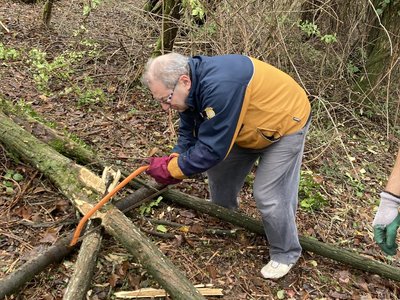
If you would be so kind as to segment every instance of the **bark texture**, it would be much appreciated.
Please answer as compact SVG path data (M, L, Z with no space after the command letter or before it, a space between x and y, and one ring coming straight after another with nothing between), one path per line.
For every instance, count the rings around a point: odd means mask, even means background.
M98 182L100 179L88 170L74 163L34 137L16 124L0 111L0 140L8 150L20 156L24 161L33 165L52 181L77 208L83 213L87 212L99 198ZM129 248L127 249L148 271L174 299L205 299L181 272L170 262L168 258L151 243L119 210L112 205L108 206L100 211L96 216L104 219L104 228L112 234L117 234L116 238ZM114 224L119 224L124 230L120 231Z
M69 244L75 231L71 231L64 237L60 238L57 242L35 257L26 262L15 271L2 278L0 281L0 299L4 298L7 295L17 292L24 284L32 279L36 275L43 271L50 265L60 262L65 257L70 254L76 247L70 247ZM126 212L135 207L140 205L146 201L152 199L156 194L153 189L142 187L124 199L115 203L116 207L122 211Z
M69 282L63 298L63 300L85 300L88 289L89 290L90 286L97 260L97 256L101 245L102 235L99 229L89 233L84 239L81 245L80 251L76 262L74 268L74 272Z
M396 281L400 281L400 274L399 269L360 255L357 253L346 250L327 243L321 242L311 237L299 236L302 249L331 259L357 269L377 274L385 278L391 279ZM262 222L238 212L229 210L199 198L187 195L178 191L168 190L162 194L164 198L175 203L197 211L202 212L246 229L256 234L265 235Z
M177 22L181 17L180 11L181 7L181 0L166 0L161 2L163 6L162 21L162 28L160 37L157 42L156 48L152 55L154 57L167 53L171 52L173 48L174 43L178 30L178 26Z

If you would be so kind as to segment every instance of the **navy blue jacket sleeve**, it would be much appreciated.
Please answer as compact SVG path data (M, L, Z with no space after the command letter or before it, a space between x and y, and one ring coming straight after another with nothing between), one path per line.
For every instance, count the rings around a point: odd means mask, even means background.
M178 157L178 163L179 167L186 176L189 176L206 171L224 159L228 152L234 136L242 106L245 92L247 86L242 82L221 81L217 82L210 82L201 89L200 99L199 103L201 103L200 111L204 111L207 108L211 108L215 112L215 116L209 119L206 118L200 125L196 143ZM229 85L229 89L223 88Z

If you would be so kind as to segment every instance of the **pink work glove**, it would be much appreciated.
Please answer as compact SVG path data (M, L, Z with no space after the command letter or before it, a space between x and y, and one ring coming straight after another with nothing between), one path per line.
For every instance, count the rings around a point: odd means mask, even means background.
M181 182L182 180L172 177L167 167L170 160L174 158L173 156L165 156L161 157L152 157L148 159L149 164L149 168L147 169L146 173L153 177L158 183L166 185L175 184Z

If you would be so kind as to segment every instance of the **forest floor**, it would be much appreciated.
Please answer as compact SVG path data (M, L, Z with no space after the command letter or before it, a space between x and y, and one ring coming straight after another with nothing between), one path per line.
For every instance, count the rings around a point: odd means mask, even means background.
M143 158L156 150L158 155L168 154L177 138L169 125L173 121L176 129L176 115L168 116L139 84L138 77L153 45L157 37L146 24L136 1L125 0L116 4L106 3L84 21L81 2L60 0L55 3L51 26L48 30L41 25L42 5L29 5L14 1L0 0L0 20L7 29L0 27L0 96L17 104L34 109L41 117L59 131L72 133L116 168L131 171L139 167L136 159ZM379 192L383 189L394 160L399 135L387 137L383 119L372 120L361 116L357 118L339 110L335 116L337 126L329 127L314 103L315 115L307 141L304 158L299 211L297 217L299 233L358 253L400 268L400 256L385 257L373 241L371 224L379 199ZM177 238L167 239L149 235L154 242L186 275L193 284L210 284L223 290L224 296L211 299L399 299L400 284L347 266L309 252L304 253L289 275L276 281L261 279L260 270L268 261L268 246L264 238L243 231L235 237L224 237L205 234L200 230L184 233L167 225L168 232L176 234ZM0 278L12 272L25 261L56 241L62 234L73 229L77 216L71 204L50 182L31 166L19 161L0 144ZM158 287L157 283L138 265L123 247L107 235L103 241L88 299L115 299L114 293L146 287ZM61 300L73 269L77 251L61 263L50 267L30 281L18 294L6 299ZM135 211L134 221L144 229L155 230L142 216L176 222L196 228L214 228L231 229L235 227L215 218L162 201L158 205ZM241 203L240 212L259 219L251 188L253 176L249 175L240 195ZM188 179L173 188L204 199L209 198L206 179ZM8 57L1 58L2 53L8 52ZM19 52L13 56L11 49Z

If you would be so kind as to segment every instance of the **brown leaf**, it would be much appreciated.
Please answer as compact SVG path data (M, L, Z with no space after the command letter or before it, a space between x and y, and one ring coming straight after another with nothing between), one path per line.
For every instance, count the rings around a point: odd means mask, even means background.
M56 227L58 228L51 228L47 229L40 240L41 243L53 243L57 240L59 229L60 231L61 227Z
M22 215L23 219L30 220L32 216L32 210L29 206L28 208L23 208L22 211Z
M314 175L313 178L314 182L318 184L322 184L324 180L324 178L320 175Z
M364 280L360 279L357 284L358 284L358 286L366 292L370 292L369 291L368 285Z
M36 187L33 191L32 193L35 194L43 192L44 192L48 191L44 188L42 187Z
M351 298L346 294L342 293L339 293L335 291L331 291L329 294L329 296L335 299L347 299Z
M48 101L49 98L45 95L40 95L39 98L40 99L43 101Z
M42 217L41 217L40 213L34 213L31 218L31 222L32 221L36 223L40 223L42 221Z
M117 91L117 87L112 85L111 85L107 87L107 91L112 94L116 92Z
M183 241L183 239L182 235L175 235L175 238L172 242L172 246L173 244L174 248L177 248L181 246Z
M109 282L111 287L115 287L117 283L119 278L121 277L117 276L119 275L113 274L109 277L108 283Z
M285 293L291 298L295 298L293 297L297 294L296 293L294 290L290 289L285 291L287 292Z
M125 154L127 153L120 152L117 154L117 158L122 159L128 159L132 156Z
M207 265L206 269L212 279L215 280L217 276L217 271L215 267L216 266L211 265Z
M54 300L54 297L50 294L46 294L42 296L44 300Z
M121 264L120 264L117 270L117 273L122 276L124 277L127 273L128 269L129 269L130 265L128 261L125 261Z
M63 200L61 200L57 202L55 208L59 211L66 212L70 205L69 201Z
M197 224L193 224L195 225L190 226L190 230L188 230L192 233L197 233L195 234L201 233L205 230L204 229L201 225Z
M138 289L140 287L141 277L140 275L133 275L129 273L128 276L128 281L130 285L133 289Z
M195 214L191 212L186 210L182 210L181 212L180 210L180 215L187 218L191 218L190 219L195 217Z
M32 212L32 211L31 207L19 207L15 209L14 212L16 215L26 220L31 220Z
M346 270L338 272L339 278L338 278L340 283L344 283L345 284L349 283L350 279L350 273Z

